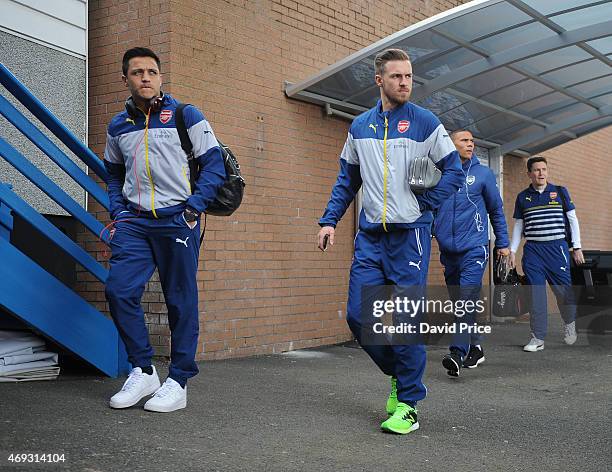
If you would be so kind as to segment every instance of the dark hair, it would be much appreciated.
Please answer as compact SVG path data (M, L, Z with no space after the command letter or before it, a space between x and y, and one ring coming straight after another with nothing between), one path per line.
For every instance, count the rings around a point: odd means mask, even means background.
M159 70L161 70L160 60L158 56L150 49L143 47L135 47L126 51L123 56L122 63L122 71L124 76L126 76L128 71L130 59L137 57L149 57L153 58L156 62Z
M529 158L527 161L527 172L531 172L532 165L538 162L543 162L547 165L547 161L545 157L539 156L534 156L536 157Z
M467 132L471 134L473 137L473 133L470 130L461 128L460 128L451 132L449 135L451 139L457 134L463 132Z
M410 61L408 54L404 51L400 49L388 49L377 54L375 58L375 73L378 75L382 75L384 71L384 68L387 62L392 61Z

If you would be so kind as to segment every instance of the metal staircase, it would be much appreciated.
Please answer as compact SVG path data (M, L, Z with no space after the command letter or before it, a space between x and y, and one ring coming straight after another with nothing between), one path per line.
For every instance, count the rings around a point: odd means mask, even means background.
M0 182L0 307L37 331L109 376L117 376L127 371L129 367L123 344L113 323L80 296L11 244L10 236L13 225L13 215L17 215L59 248L67 258L71 258L104 284L108 274L107 270L82 248L12 191L11 187ZM4 65L0 63L0 83L5 88L0 90L0 113L70 177L104 207L108 210L109 202L107 193L42 132L5 98L4 91L8 92L24 106L73 153L104 181L108 178L102 161L54 116ZM97 237L102 233L103 225L27 159L2 138L0 129L0 156L10 164Z

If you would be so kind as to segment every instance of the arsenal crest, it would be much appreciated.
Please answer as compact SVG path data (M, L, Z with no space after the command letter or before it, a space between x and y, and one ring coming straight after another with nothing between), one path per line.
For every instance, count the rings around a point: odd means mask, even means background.
M475 181L475 176L471 175L469 175L466 180L466 181L468 185L472 185Z
M557 198L557 192L550 192L550 199L553 200Z
M173 113L171 110L165 109L160 112L160 120L162 124L166 124L171 120Z
M408 120L401 120L398 122L397 129L399 133L404 133L409 129L410 123Z

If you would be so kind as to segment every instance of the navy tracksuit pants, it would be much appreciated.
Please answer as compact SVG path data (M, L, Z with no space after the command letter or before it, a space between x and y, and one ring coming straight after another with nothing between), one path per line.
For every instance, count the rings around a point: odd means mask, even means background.
M427 276L431 244L430 228L426 227L383 233L367 233L359 230L355 240L355 250L350 275L347 309L347 322L354 335L362 347L385 374L397 378L397 390L398 400L413 406L426 396L426 388L422 381L426 363L426 352L424 344L414 344L396 345L392 343L373 345L363 340L365 330L372 323L372 319L363 319L367 316L372 317L372 312L362 308L362 289L366 286L396 285L401 286L421 286L424 292Z
M455 253L441 252L440 260L444 267L444 277L452 300L470 300L475 301L479 300L483 276L489 257L487 246L478 246L463 252ZM450 347L451 350L457 350L464 359L467 355L471 345L481 345L482 335L475 333L468 333L464 334L459 332L459 323L466 323L471 324L476 322L476 313L472 312L460 317L456 317L455 322L458 332L453 338L453 343Z
M522 267L531 289L532 300L530 316L531 331L536 338L544 341L547 331L547 321L548 317L546 283L548 281L556 298L564 323L570 323L576 320L576 307L575 298L571 287L570 260L569 249L566 240L560 239L552 241L541 242L527 241L523 247Z
M171 332L171 358L169 377L184 386L189 378L197 374L198 370L195 360L199 330L198 305L198 294L196 278L199 252L199 222L193 230L188 227L181 214L163 218L153 219L122 214L122 218L115 224L115 232L111 241L112 257L105 291L111 314L128 353L128 359L134 367L150 366L153 353L145 323L141 300L146 285L157 266L168 312L168 320Z

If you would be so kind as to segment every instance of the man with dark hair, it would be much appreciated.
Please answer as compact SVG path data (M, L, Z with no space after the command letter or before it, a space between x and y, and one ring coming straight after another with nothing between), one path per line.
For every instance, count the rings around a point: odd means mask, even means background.
M322 250L334 244L335 228L360 188L363 187L363 202L350 277L347 310L347 322L358 341L382 371L391 378L392 389L386 407L389 417L381 426L384 431L405 434L418 429L416 404L426 396L426 389L422 381L426 360L425 346L420 342L402 343L397 342L385 343L368 342L368 329L372 320L367 318L370 298L362 294L368 287L389 285L415 287L418 293L425 286L430 255L432 212L461 185L461 171L458 154L442 124L431 112L409 102L412 86L412 67L407 54L400 50L387 50L377 55L375 81L380 90L380 99L375 107L357 117L351 125L340 159L340 171L325 212L319 222L318 247ZM408 183L408 172L413 159L426 156L443 172L438 185L418 196L413 193Z
M488 251L489 239L489 216L495 235L495 245L501 258L509 255L509 242L502 201L493 172L488 168L483 166L474 154L474 138L469 130L456 130L451 133L451 138L461 158L463 175L463 184L453 196L444 202L435 215L434 233L440 249L440 260L444 267L445 280L453 299L478 301L483 276L489 257ZM480 334L460 333L460 326L465 323L470 325L476 322L474 310L460 318L456 318L457 333L449 354L445 355L442 362L449 376L458 377L461 367L475 368L485 360Z
M546 280L554 291L565 325L564 332L564 342L569 345L574 344L577 338L575 325L576 307L571 286L569 248L566 235L570 234L573 248L572 256L576 264L584 264L584 257L581 250L580 231L574 205L566 188L547 183L547 160L543 157L537 156L527 160L527 172L532 184L517 195L514 214L515 223L512 235L510 265L515 268L516 263L515 256L523 236L527 239L523 249L522 267L531 288L532 300L530 315L532 338L528 344L524 346L524 351L533 352L544 349L544 340L547 330L547 307Z
M130 60L134 58L145 57L153 58L157 66L158 71L161 72L161 63L159 58L151 49L143 47L134 47L125 52L122 61L122 70L123 76L127 78Z
M186 407L186 382L199 371L195 362L199 329L198 292L196 277L199 254L200 215L214 199L225 178L225 170L220 148L209 124L197 108L189 106L184 109L185 124L201 169L193 193L190 188L189 167L186 154L182 149L175 122L177 101L161 91L160 59L148 48L135 48L127 51L123 58L123 81L131 94L126 103L126 110L114 117L109 125L104 160L109 176L107 183L110 203L110 215L114 223L110 242L112 254L105 292L111 314L126 348L132 369L121 390L110 399L111 408L126 408L134 405L147 395L154 394L143 406L148 411L169 412ZM146 284L157 267L166 303L171 334L171 359L168 378L162 386L151 360L153 354L140 301Z

